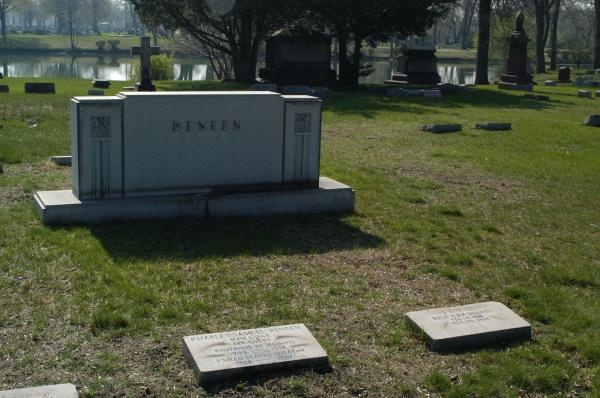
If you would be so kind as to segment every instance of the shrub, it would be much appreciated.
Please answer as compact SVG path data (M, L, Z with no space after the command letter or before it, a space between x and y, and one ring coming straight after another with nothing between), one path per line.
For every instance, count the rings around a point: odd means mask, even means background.
M166 55L160 55L151 57L151 76L152 80L172 80L174 77L174 61L172 56ZM140 64L135 64L132 75L132 80L141 80L140 71Z
M98 41L95 42L99 50L104 51L105 45L106 45L106 41L102 40Z

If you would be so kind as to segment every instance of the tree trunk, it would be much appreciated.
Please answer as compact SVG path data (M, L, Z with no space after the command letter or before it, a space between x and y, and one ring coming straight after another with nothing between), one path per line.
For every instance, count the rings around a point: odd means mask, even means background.
M362 54L362 41L363 41L361 37L357 37L354 42L354 50L352 58L352 67L351 80L350 84L354 86L358 85L360 76L360 70Z
M2 36L5 40L7 37L7 29L6 14L6 10L4 9L0 9L0 22L2 26L1 31Z
M92 8L91 12L92 22L92 28L95 34L100 35L100 32L98 22L98 0L92 0L91 8Z
M338 34L338 43L339 49L338 53L339 65L339 82L346 84L351 84L351 76L350 67L347 56L348 42L348 36L344 33L340 33L342 34Z
M594 56L593 67L596 69L600 69L600 0L594 0L595 8L595 31L594 52Z
M479 0L479 15L478 38L477 58L476 75L475 83L478 84L485 85L489 84L488 70L489 60L490 29L491 13L491 0Z
M472 47L472 43L471 26L472 25L474 9L472 4L473 4L475 0L468 0L465 4L465 14L463 20L462 29L462 48L467 49Z
M545 2L546 1L542 0L537 1L535 6L536 22L536 73L546 73L545 56L545 43L544 38L546 30L545 25L546 18L545 17Z
M551 48L550 55L550 70L554 71L557 70L557 42L558 26L559 16L561 4L561 0L556 0L552 16L552 27L550 41Z

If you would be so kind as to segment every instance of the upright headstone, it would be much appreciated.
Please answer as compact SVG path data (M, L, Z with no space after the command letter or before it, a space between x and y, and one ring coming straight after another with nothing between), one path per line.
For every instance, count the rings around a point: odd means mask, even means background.
M3 391L0 391L0 398L77 398L78 394L76 388L73 384L64 384L60 385L56 385L26 388Z
M233 380L269 371L286 370L309 368L321 371L329 370L328 355L304 324L297 324L273 327L184 337L184 354L189 364L195 372L201 385L205 386L215 383Z
M405 45L402 49L402 54L398 60L398 73L394 73L391 80L385 83L400 83L436 85L441 82L441 78L438 72L436 52L436 48L410 48Z
M264 216L278 214L303 214L329 212L351 212L354 207L354 193L350 187L320 176L321 100L308 96L283 96L277 92L240 92L171 92L157 93L124 92L115 96L74 98L71 104L72 190L35 193L35 203L42 220L48 224L79 224L109 222L129 219L178 218L185 217L199 219L239 216Z
M531 91L532 87L532 77L528 69L527 47L530 40L527 35L524 29L524 14L521 12L517 18L515 30L509 39L509 54L507 64L506 72L501 75L501 80L498 87L504 89L521 89Z
M55 83L48 83L28 82L30 83L25 83L24 88L25 93L38 94L55 94L56 92Z
M558 75L558 79L560 83L570 83L571 81L571 68L567 67L560 67Z
M92 81L93 87L102 89L106 89L110 88L111 83L109 80L105 80L95 79Z
M439 352L450 352L468 348L473 348L498 344L520 340L531 339L532 332L531 325L503 304L496 302L488 302L455 307L451 307L406 313L405 318L407 323L425 335L430 349Z
M331 69L331 38L316 32L296 32L288 30L283 30L276 33L267 41L266 50L266 67L259 70L259 75L263 80L273 82L279 85L301 85L324 86L330 85L336 81L336 72Z
M0 93L9 93L9 86L7 85L0 85Z
M156 46L151 46L150 41L150 37L145 37L141 37L141 43L139 47L132 47L132 55L140 55L140 75L141 81L136 84L137 91L146 92L151 92L156 91L156 87L152 84L151 65L151 55L160 55L160 48Z

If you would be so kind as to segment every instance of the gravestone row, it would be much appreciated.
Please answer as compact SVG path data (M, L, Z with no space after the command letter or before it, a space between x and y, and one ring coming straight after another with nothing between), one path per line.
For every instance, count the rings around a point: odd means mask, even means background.
M236 381L260 374L280 372L284 370L296 370L309 369L319 372L331 371L328 354L304 324L292 324L272 327L188 336L183 338L183 350L184 356L190 367L196 374L199 384L205 388L218 383ZM425 337L429 349L436 352L445 353L528 340L532 337L532 326L503 304L496 302L488 302L461 306L434 309L405 313L406 325ZM0 392L0 398L36 398L41 397L64 398L74 398L78 396L74 385L69 384L21 389Z

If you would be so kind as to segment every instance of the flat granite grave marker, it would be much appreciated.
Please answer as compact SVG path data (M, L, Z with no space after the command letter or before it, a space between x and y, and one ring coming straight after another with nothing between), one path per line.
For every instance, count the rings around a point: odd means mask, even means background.
M578 97L583 98L592 98L592 93L589 91L583 90L579 90L578 93Z
M475 126L476 129L478 129L490 131L505 131L513 129L511 123L477 123Z
M303 323L265 328L218 333L184 337L184 354L190 366L195 372L202 386L248 376L266 371L310 368L321 371L326 371L330 369L328 355Z
M24 87L25 93L40 94L56 94L55 83L35 83L25 83Z
M283 96L277 92L123 92L116 96L96 97L76 97L71 101L72 190L38 192L33 196L39 215L46 224L82 224L145 219L193 218L198 219L285 214L305 214L335 212L352 212L354 208L354 191L349 187L320 175L321 100L308 96Z
M589 126L596 127L600 127L600 114L593 114L586 118L586 119L584 122L584 124Z
M440 124L436 125L424 125L422 128L423 131L428 132L439 134L444 133L451 133L458 132L462 131L462 125L460 124Z
M450 352L463 349L494 345L513 341L531 339L531 325L504 305L498 302L488 302L455 307L450 307L407 313L404 318L408 324L426 335L428 345L431 350L439 352Z
M51 157L51 161L58 166L71 166L72 164L72 156L53 156Z
M100 89L89 89L88 91L88 95L93 96L104 96L105 94L104 90Z
M60 385L56 385L26 388L3 391L0 391L0 398L78 398L78 394L76 388L73 384L64 384Z

